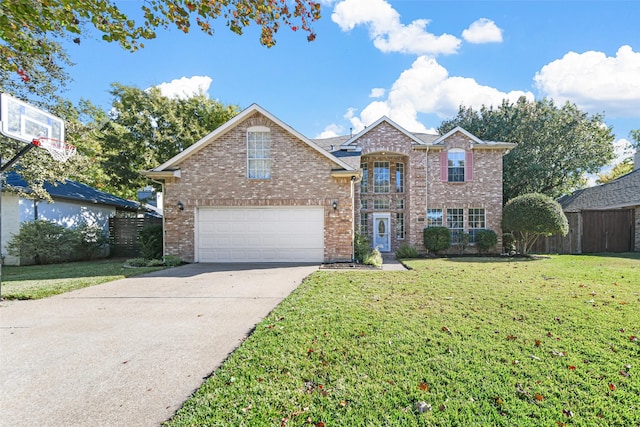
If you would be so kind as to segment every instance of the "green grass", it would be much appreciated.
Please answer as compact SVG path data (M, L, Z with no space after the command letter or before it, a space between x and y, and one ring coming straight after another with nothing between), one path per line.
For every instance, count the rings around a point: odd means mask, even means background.
M38 299L114 280L138 275L162 269L165 267L123 268L124 260L120 259L109 259L95 261L29 266L2 266L2 299Z
M412 270L407 272L315 272L261 323L249 337L184 405L167 425L174 426L325 426L640 426L640 342L635 340L640 334L640 253L618 257L596 256L555 256L537 260L470 258L407 261Z

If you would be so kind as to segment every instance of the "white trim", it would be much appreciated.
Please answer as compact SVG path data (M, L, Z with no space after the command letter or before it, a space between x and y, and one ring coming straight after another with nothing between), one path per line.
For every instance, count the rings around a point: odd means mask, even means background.
M373 227L372 228L373 236L372 234L374 247L375 247L377 229L376 231L376 225L377 219L386 219L387 221L386 227L387 227L386 231L387 235L387 250L380 249L380 252L391 252L391 213L376 213L374 212L372 216Z
M357 170L325 150L297 131L258 105L254 104L247 108L231 119L183 151L159 166L150 171L160 171L177 167L183 161L204 148L214 140L232 129L239 123L255 112L264 116L297 138L334 163L346 170L353 171Z
M351 145L352 144L373 129L385 121L387 123L408 137L417 145L422 146L426 145L424 141L421 140L411 133L396 123L386 116L383 116L367 127L359 133L355 135L341 145L341 149L349 150Z

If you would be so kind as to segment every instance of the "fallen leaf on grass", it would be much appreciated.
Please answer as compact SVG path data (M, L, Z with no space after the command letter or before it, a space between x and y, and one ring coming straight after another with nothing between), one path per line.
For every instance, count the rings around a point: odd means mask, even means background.
M552 355L560 357L564 357L566 354L565 352L561 352L554 350L552 350L551 353Z
M518 337L513 335L509 335L505 338L508 340L516 340L517 338Z
M615 384L611 383L609 383L609 385L608 385L610 390L613 391L617 390L616 389L616 388Z
M572 365L571 364L568 368L569 370L574 371L575 371L576 367Z
M446 326L442 326L441 330L444 332L451 334L451 330L447 327Z
M569 410L563 409L563 414L569 417L573 417L574 415L574 413L573 412Z
M638 337L634 336L631 336L629 337L630 341L634 342L638 341Z
M535 341L535 346L538 347L541 345L541 340L537 339Z
M537 393L535 395L535 400L538 401L544 401L545 399L541 394Z
M325 427L325 423L321 421L320 421L316 423L315 426L316 427Z
M418 388L423 391L429 391L430 389L429 384L425 382L421 382L418 384Z
M622 375L624 377L629 377L630 375L630 374L624 371L620 371L620 375Z

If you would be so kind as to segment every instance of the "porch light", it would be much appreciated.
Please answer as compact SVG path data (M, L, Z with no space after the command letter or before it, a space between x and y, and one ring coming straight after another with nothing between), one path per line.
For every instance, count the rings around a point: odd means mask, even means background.
M177 204L178 209L182 211L184 210L184 204L180 201L178 201Z
M336 202L338 201L333 201L332 206L334 211L337 210L338 203Z

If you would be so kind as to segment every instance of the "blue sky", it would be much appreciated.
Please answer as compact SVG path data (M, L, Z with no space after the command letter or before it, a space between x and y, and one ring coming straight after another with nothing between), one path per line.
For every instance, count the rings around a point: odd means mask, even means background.
M385 114L410 131L429 131L456 114L459 104L470 106L499 105L504 97L514 101L522 94L532 99L553 98L558 104L569 100L588 113L604 113L606 124L613 127L620 156L628 155L628 131L640 128L640 1L473 1L367 0L322 0L322 20L313 25L318 39L308 44L304 33L283 28L277 35L277 45L269 50L258 43L258 28L251 28L242 36L234 35L220 21L212 38L196 30L186 35L176 30L158 31L158 38L145 42L146 48L134 53L124 52L118 45L90 39L67 46L69 55L76 64L70 71L73 81L65 95L74 101L82 97L106 108L110 105L109 87L114 82L145 88L159 85L167 96L184 96L199 90L224 103L244 107L257 103L306 136L311 138L356 132ZM127 12L135 14L142 2L135 0L115 2Z

